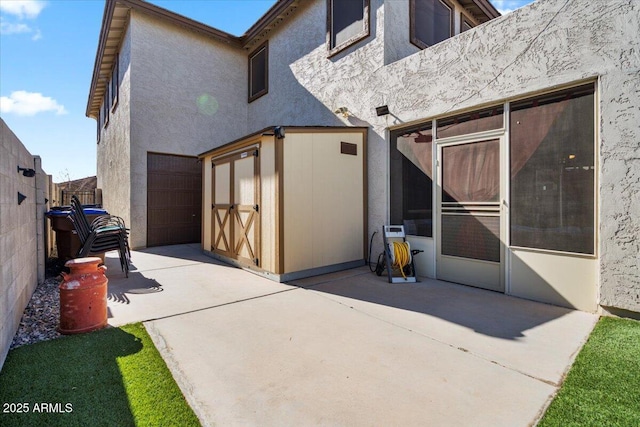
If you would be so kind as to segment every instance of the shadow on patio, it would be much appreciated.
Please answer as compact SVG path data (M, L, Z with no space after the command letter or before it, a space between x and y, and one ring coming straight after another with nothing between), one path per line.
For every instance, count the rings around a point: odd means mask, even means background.
M574 310L526 300L505 295L500 293L422 277L420 283L392 284L388 283L386 276L380 277L369 271L366 266L359 269L293 281L293 285L332 295L418 313L438 318L470 329L478 333L499 338L512 340L524 337L526 331L575 311Z

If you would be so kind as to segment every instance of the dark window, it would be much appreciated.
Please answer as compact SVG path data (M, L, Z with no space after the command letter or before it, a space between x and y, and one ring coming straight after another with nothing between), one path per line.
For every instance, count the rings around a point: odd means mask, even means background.
M511 245L594 255L594 235L595 231L594 214L595 195L594 190L595 169L594 152L594 85L589 85L540 97L512 103L510 117L510 153Z
M109 120L110 106L109 85L107 85L105 89L106 89L103 101L103 106L102 104L103 110L104 126L106 127L108 124Z
M369 35L369 0L327 0L327 22L328 48L331 55L335 54Z
M96 139L98 144L100 141L101 131L102 127L101 118L101 109L100 112L96 121L97 129Z
M266 42L256 49L249 57L249 102L250 102L264 95L268 92L268 45Z
M111 99L110 97L111 109L113 110L117 104L118 100L119 90L119 61L116 59L112 72L110 84L110 91Z
M103 127L104 119L103 120L104 114L104 107L103 109L101 105L98 111L98 115L96 120L97 124L97 141L99 144L101 137L101 131Z
M413 235L432 237L432 181L433 177L432 168L432 152L433 148L431 123L409 131L402 131L393 135L391 139L390 168L390 179L391 223L397 225L404 225L406 234Z
M474 26L469 19L462 14L460 14L460 33L467 31L474 27Z
M410 7L410 33L411 43L423 49L438 43L454 35L454 6L446 0L411 0Z

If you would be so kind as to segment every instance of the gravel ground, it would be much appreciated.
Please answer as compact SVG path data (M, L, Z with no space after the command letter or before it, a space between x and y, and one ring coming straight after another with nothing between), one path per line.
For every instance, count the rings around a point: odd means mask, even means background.
M62 336L57 330L59 323L59 287L61 280L59 276L47 278L45 281L37 286L24 312L17 332L11 344L10 349L16 348L25 345L57 338Z

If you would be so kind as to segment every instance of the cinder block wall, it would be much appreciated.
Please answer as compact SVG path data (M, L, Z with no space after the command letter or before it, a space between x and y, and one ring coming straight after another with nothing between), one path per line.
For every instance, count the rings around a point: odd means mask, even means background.
M4 364L11 342L16 332L23 312L37 284L45 279L45 217L46 205L45 201L49 178L42 170L40 157L31 155L2 119L0 119L0 367ZM18 166L36 170L36 177L26 177L17 171ZM18 205L18 192L27 197Z

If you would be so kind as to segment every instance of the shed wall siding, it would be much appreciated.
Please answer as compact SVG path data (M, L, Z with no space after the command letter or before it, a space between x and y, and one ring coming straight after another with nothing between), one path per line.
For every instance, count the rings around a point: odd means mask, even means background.
M261 242L261 256L260 267L265 271L275 272L277 268L277 250L278 246L277 225L277 185L278 181L275 166L275 138L272 136L263 136L260 149L260 168L261 198L260 202Z
M364 223L363 178L363 163L364 143L361 133L290 133L284 139L284 160L283 165L284 197L284 237L285 273L300 271L363 259L363 227ZM357 155L341 154L341 141L357 145Z

